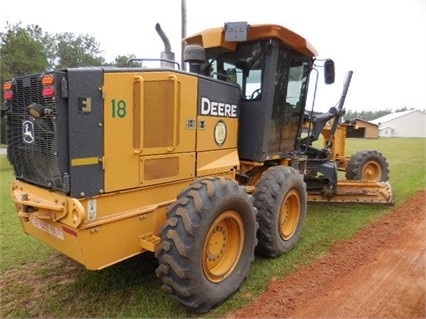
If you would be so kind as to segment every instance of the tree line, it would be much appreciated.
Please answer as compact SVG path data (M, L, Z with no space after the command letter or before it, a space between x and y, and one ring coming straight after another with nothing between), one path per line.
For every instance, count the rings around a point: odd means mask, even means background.
M82 67L108 65L113 66L126 66L129 58L134 58L134 55L122 56L117 56L114 61L110 62L105 61L99 44L94 37L87 34L76 34L67 32L63 33L53 33L44 32L40 26L36 25L30 25L24 26L20 22L15 24L6 23L6 32L0 32L0 42L1 50L0 55L1 81L18 76L43 72L51 70L68 68L73 67Z
M349 110L345 112L344 118L350 120L357 119L361 119L367 121L371 121L386 115L393 113L401 112L415 109L413 108L408 109L406 106L400 108L393 111L389 109L373 111L372 110L366 111L355 111Z

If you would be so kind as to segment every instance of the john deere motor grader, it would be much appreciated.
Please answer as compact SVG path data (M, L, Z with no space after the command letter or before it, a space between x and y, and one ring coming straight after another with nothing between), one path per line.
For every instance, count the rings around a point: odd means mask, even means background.
M338 195L336 156L331 156L332 147L316 150L311 144L325 127L323 117L317 118L305 108L311 71L317 69L316 50L302 37L279 25L250 25L239 23L225 23L225 28L210 29L187 38L184 56L190 70L185 72L173 61L161 28L156 29L167 45L158 68L135 67L117 68L108 67L72 68L13 78L3 84L5 104L2 111L7 117L8 157L13 166L16 179L12 187L12 196L24 231L94 271L147 251L154 252L159 264L156 273L173 299L195 312L206 312L223 301L240 287L248 274L255 251L270 257L278 256L293 248L300 236L310 195L330 201ZM334 64L328 59L323 65L326 84L334 81ZM302 137L305 123L310 123L306 137ZM357 168L361 173L366 166L358 161ZM337 117L334 113L326 115L327 121ZM374 188L362 180L364 188ZM349 176L363 177L350 171Z

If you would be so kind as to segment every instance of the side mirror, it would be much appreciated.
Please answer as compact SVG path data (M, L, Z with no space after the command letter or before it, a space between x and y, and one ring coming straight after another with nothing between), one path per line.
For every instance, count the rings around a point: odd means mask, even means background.
M324 63L324 80L326 84L330 84L334 83L335 79L335 68L334 61L330 59L327 59Z

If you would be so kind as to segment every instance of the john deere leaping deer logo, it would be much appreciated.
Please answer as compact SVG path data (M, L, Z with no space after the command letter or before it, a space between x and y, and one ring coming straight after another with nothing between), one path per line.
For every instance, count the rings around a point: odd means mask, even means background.
M24 142L30 144L34 142L35 141L34 134L34 126L33 122L29 121L24 121L23 124L22 128L23 132L23 138Z

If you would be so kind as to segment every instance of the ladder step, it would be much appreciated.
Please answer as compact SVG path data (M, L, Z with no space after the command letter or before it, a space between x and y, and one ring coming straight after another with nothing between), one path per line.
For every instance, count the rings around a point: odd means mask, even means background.
M160 242L160 237L156 236L152 233L148 233L143 235L140 237L140 245L144 250L148 250L149 251L154 252L156 248Z

